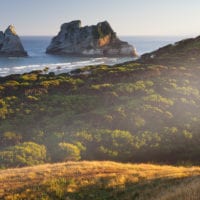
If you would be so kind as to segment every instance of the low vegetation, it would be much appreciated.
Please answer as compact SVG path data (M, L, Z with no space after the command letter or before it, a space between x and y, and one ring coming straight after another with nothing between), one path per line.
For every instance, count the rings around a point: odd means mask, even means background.
M138 200L199 200L200 172L199 167L191 167L199 165L200 139L200 131L199 127L200 121L200 66L197 58L183 62L179 53L172 55L184 43L189 41L185 41L174 46L164 47L171 50L171 54L164 54L162 49L157 52L156 57L150 54L137 61L113 66L90 66L70 72L56 75L52 72L48 73L48 67L41 71L36 71L22 75L18 74L0 78L0 199L7 200L33 200L37 199L44 200L76 200L86 199L105 200L109 199ZM123 164L112 162L106 162L105 160L134 164ZM158 165L144 164L135 164L143 162L148 163L155 163ZM186 167L173 167L166 164L172 164ZM69 162L60 164L52 164L66 161ZM25 168L19 167L32 166Z
M200 70L199 66L181 67L143 64L137 63L126 63L121 65L111 66L92 66L81 69L75 70L70 73L56 75L51 72L45 75L43 71L37 71L21 75L12 75L0 78L0 168L18 167L50 162L59 162L71 160L109 160L123 162L148 162L172 164L184 164L188 165L199 164L199 156L200 148L199 144L200 102L200 86L199 82Z
M86 200L109 200L111 199L122 200L175 200L179 199L184 200L198 200L200 196L199 188L200 184L200 167L194 167L191 168L153 165L149 164L125 164L110 162L69 162L65 163L40 165L36 167L32 167L17 169L0 170L0 199L5 200L34 200L38 199L49 200Z

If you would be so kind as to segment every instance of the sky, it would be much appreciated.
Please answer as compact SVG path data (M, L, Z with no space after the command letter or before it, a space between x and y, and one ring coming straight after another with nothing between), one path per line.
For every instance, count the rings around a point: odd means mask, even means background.
M14 24L19 35L56 35L60 28L60 25L66 22L79 19L82 21L82 25L89 25L96 24L101 21L107 20L111 25L116 33L121 36L134 35L140 36L157 35L163 36L172 35L200 35L200 0L0 0L0 30L5 30L9 24Z

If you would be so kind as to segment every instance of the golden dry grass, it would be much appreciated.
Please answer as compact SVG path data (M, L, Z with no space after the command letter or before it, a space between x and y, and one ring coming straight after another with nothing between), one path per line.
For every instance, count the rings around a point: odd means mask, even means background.
M101 191L105 198L102 199L109 199L109 195L113 195L113 199L136 199L177 200L196 200L193 196L197 197L197 192L200 187L200 178L197 177L200 175L200 167L177 167L162 165L164 166L148 164L126 164L111 162L90 162L85 161L81 162L72 162L53 164L48 164L30 167L15 169L0 170L0 199L10 200L27 199L61 199L65 196L69 196L69 199L101 199L95 196L97 192ZM184 196L184 198L179 198L180 194Z

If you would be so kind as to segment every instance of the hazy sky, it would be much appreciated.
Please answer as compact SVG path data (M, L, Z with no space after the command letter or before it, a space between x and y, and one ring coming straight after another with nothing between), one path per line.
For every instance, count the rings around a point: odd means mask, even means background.
M120 35L200 35L200 0L0 0L0 30L4 30L9 24L15 24L18 34L23 35L55 35L58 31L61 24L72 20L81 19L83 25L88 25L95 24L100 21L106 20L109 21L115 31Z

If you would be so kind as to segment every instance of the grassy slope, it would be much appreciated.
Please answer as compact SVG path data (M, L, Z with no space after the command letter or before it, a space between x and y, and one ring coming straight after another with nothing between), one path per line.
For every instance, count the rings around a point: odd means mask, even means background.
M171 200L176 199L187 200L200 198L200 194L198 190L200 183L199 174L200 176L200 168L198 167L187 168L183 167L176 167L164 165L163 166L147 164L124 164L112 162L96 162L98 161L88 162L85 161L81 162L73 162L53 164L49 164L32 167L2 170L0 172L0 199L12 200L39 199L50 199L54 200L59 199L64 199L68 200L73 199L123 199L154 199Z
M199 146L200 100L200 86L199 82L200 70L199 66L193 67L171 67L156 65L148 65L133 63L109 67L110 66L86 67L80 70L76 70L73 74L45 75L35 73L23 75L16 75L0 79L1 84L0 93L0 153L3 152L1 157L5 157L5 148L26 142L33 142L44 145L47 149L49 160L44 161L55 162L62 161L66 158L58 159L59 143L64 142L71 143L75 145L82 143L81 156L82 160L107 160L137 162L163 162L167 163L186 162L199 162L199 154L200 150ZM14 163L2 167L19 166L19 163ZM120 134L114 130L121 130ZM10 132L15 132L11 136Z

